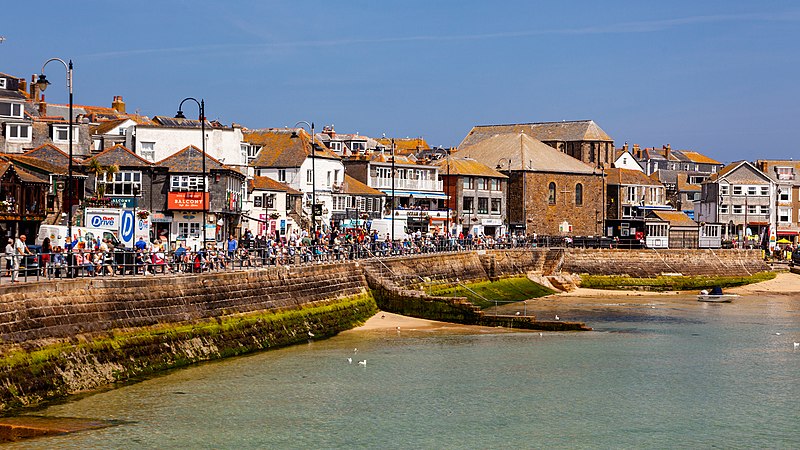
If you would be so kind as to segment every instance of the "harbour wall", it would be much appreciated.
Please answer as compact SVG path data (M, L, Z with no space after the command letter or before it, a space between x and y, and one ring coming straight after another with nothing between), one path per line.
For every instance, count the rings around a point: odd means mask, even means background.
M736 275L768 270L757 252L733 251L712 252L696 251L623 251L556 249L532 249L524 250L495 250L366 260L347 263L266 268L235 272L144 278L113 277L34 283L0 288L0 411L12 409L193 363L324 338L358 325L376 312L376 304L385 310L417 317L461 323L552 330L583 329L583 323L541 322L529 317L487 317L465 298L435 297L425 294L426 284L483 281L535 273L549 275L563 272L652 276L663 273Z

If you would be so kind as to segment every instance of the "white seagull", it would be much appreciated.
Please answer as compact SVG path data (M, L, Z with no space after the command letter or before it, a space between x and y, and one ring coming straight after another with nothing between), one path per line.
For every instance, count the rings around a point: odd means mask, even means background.
M350 357L348 357L347 360L349 364L352 364L352 358Z
M800 348L800 342L794 342L793 344L793 348L796 349Z
M557 315L555 315L555 319L556 321L560 320L559 316Z
M359 361L358 364L362 366L366 367L366 360L361 360L363 361Z
M516 316L519 316L520 314L520 313L518 310L516 313Z
M358 349L357 348L353 348L355 349L353 350L354 354L358 352Z
M315 336L311 331L307 331L309 332L307 333L309 337L313 337Z

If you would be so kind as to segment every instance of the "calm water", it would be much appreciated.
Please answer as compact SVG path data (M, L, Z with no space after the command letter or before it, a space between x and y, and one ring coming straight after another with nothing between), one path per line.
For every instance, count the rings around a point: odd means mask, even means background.
M685 308L643 306L637 313L592 312L584 317L597 331L584 333L559 333L411 332L356 332L301 346L203 365L50 408L41 413L48 415L122 420L126 423L111 428L14 444L19 447L44 448L604 448L800 448L800 353L791 343L800 341L800 303L769 305L743 312L738 305L700 305L695 302ZM355 361L365 358L369 364L362 368Z

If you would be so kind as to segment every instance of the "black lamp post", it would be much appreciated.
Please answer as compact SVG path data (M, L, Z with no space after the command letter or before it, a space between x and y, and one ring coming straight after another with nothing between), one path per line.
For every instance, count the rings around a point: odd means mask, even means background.
M506 219L510 227L511 222L510 217L509 203L510 193L511 169L512 160L509 158L500 158L496 166L496 170L500 171L502 169L501 162L508 162L508 180L506 184L507 193L506 194Z
M315 158L314 135L314 122L299 121L295 124L295 128L302 124L306 125L310 129L311 139L311 149L312 171L312 205L311 209L312 227L312 231L314 234L313 239L316 239L316 231L317 227L316 222L317 209L316 194L315 169ZM297 137L296 131L291 137Z
M395 228L394 224L395 210L395 154L395 140L393 137L391 142L392 146L391 158L392 166L391 164L392 182L392 186L391 184L392 192L391 217L391 228L392 226L391 234L391 239L393 244L395 239L395 234L394 232Z
M38 78L37 85L42 92L45 91L50 83L46 78L44 71L47 64L53 61L57 61L63 64L66 70L66 80L69 93L69 127L68 132L69 146L68 179L67 200L68 217L67 232L70 245L68 251L68 264L72 264L71 258L73 250L71 245L72 241L72 200L74 195L73 190L73 123L74 119L73 114L73 64L71 60L67 63L59 58L52 58L43 63L41 74Z
M191 97L187 97L180 102L175 118L182 119L186 118L182 110L183 103L187 101L192 101L198 105L199 111L199 118L201 125L201 130L202 138L201 142L202 152L202 216L202 225L203 247L205 249L207 245L206 222L207 224L207 203L206 198L207 194L206 171L205 117L204 110L204 98L199 101Z

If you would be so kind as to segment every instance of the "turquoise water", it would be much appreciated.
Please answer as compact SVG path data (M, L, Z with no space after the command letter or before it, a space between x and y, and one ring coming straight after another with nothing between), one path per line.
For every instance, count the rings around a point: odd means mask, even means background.
M38 414L122 420L121 426L13 444L25 448L619 448L800 448L800 350L794 350L792 342L800 342L800 303L795 301L772 303L762 299L763 307L743 307L744 301L727 305L688 304L685 308L650 306L624 311L569 312L571 319L585 319L597 331L581 333L496 333L481 331L390 331L350 332L325 341L197 366L49 408ZM355 363L366 358L366 368Z

